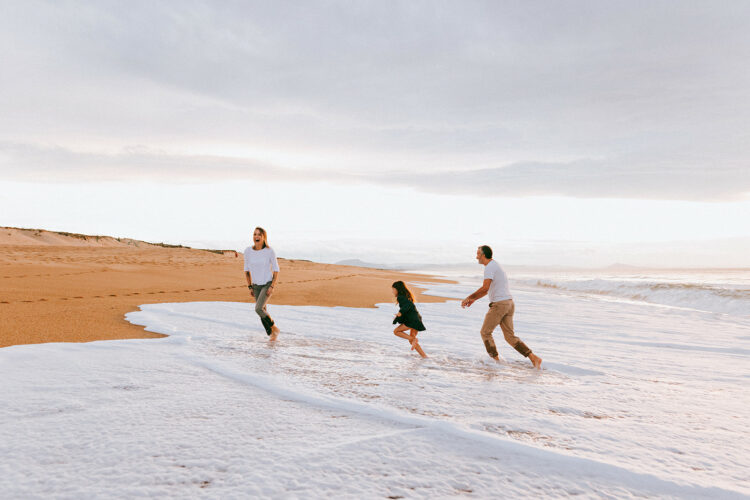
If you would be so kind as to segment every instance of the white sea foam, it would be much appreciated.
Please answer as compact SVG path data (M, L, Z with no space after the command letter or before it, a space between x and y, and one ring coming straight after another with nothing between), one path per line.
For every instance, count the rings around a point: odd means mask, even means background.
M145 305L127 319L171 337L151 340L21 346L0 350L0 441L0 489L13 497L130 497L134 496L281 497L444 497L471 493L480 497L568 496L613 497L633 496L739 498L750 495L746 467L750 446L746 435L750 344L746 320L682 309L654 309L638 303L605 302L544 289L516 290L516 331L546 362L540 374L496 336L507 362L498 365L488 359L477 334L487 305L481 302L464 311L456 302L418 305L428 328L420 342L431 357L423 361L389 330L395 305L384 304L375 309L269 306L283 333L277 345L269 344L249 303L196 303ZM460 284L440 287L432 292L460 298L470 286Z
M739 316L750 318L750 270L687 270L683 271L651 270L613 272L605 270L591 271L577 270L571 271L522 269L509 272L512 288L581 295L587 295L591 298L637 302ZM453 269L449 276L459 282L450 289L440 289L437 293L442 296L448 296L452 293L467 294L481 279L481 266Z
M530 279L515 282L527 286L549 288L561 291L584 293L678 307L742 316L750 316L750 288L720 284L689 283L641 280L601 279L602 278L570 280Z

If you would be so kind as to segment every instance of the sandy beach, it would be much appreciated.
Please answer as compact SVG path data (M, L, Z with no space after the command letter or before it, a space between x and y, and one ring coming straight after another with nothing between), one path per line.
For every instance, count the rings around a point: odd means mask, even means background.
M135 240L9 228L2 228L0 235L0 346L52 342L85 342L101 340L160 337L126 321L123 316L145 303L214 301L251 302L243 274L243 254L163 246ZM281 270L278 289L270 304L364 307L373 307L376 303L391 302L390 284L397 279L419 282L441 282L434 277L358 267L325 264L280 258L279 262ZM415 286L420 302L442 302L443 298L421 295Z

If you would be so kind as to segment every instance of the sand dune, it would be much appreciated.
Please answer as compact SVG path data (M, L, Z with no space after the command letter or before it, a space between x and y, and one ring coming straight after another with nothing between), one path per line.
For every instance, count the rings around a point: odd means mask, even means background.
M49 231L40 229L32 229L0 227L0 246L56 246L99 247L134 247L139 248L150 247L158 245L128 238L118 238L107 236L86 235L75 233Z
M214 301L251 302L244 278L242 255L231 251L225 253L185 248L170 248L135 240L98 236L74 235L38 230L3 228L0 233L0 346L49 342L80 342L111 339L158 337L126 322L123 315L146 303ZM371 307L376 303L392 301L389 284L396 279L419 281L440 281L428 277L374 269L313 263L308 261L280 259L281 275L272 304ZM419 296L422 301L444 301L437 297Z

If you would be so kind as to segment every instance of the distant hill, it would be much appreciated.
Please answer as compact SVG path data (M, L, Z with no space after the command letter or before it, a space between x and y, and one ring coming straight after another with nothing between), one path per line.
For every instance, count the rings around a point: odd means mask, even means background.
M618 271L630 271L634 270L643 269L643 266L635 266L627 264L619 263L615 263L604 268L605 270Z

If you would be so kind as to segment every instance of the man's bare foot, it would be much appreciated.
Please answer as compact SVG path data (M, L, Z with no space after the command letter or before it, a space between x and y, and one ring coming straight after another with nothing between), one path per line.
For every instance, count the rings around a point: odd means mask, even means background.
M529 354L529 359L532 363L535 369L541 369L542 358L539 357L532 353Z
M270 341L274 341L277 340L280 329L274 325L273 327L272 325L272 332L269 338Z

